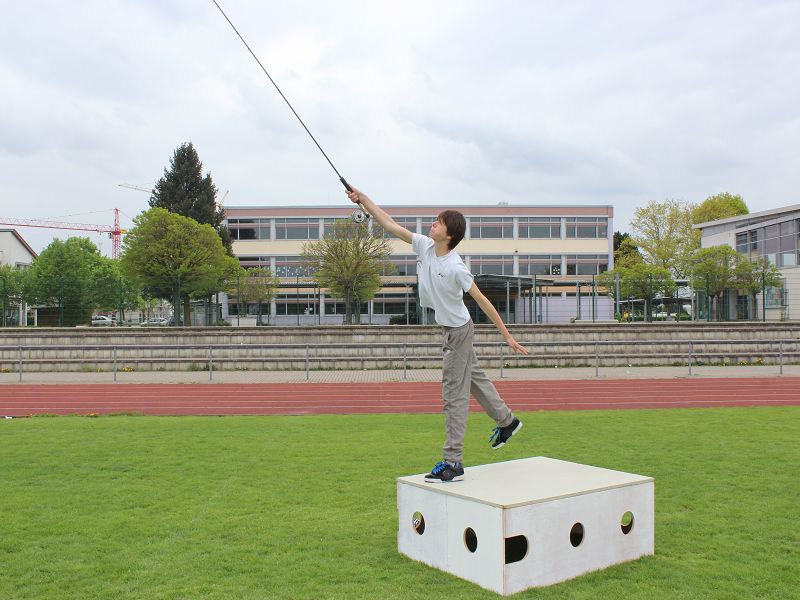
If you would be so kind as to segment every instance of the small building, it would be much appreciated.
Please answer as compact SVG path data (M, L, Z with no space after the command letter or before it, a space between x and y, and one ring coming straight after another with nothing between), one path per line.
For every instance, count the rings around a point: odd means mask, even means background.
M13 268L22 269L30 267L37 254L15 229L0 229L0 265L7 265ZM4 286L0 283L0 318L0 326L16 326L26 324L27 307L16 299L9 296Z
M24 268L29 267L32 263L37 254L24 239L15 229L0 229L0 265L8 265L13 267Z
M779 288L766 287L766 294L758 294L756 312L767 320L800 319L800 302L795 301L790 304L789 299L800 298L800 204L743 215L693 225L701 232L701 248L727 245L752 258L763 257L778 268L784 281ZM729 319L752 318L745 303L746 298L740 297L729 303L730 309Z

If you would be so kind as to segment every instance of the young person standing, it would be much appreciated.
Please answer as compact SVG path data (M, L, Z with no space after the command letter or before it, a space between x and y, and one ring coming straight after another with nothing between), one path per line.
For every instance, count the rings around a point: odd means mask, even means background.
M470 394L474 395L484 410L495 421L496 426L490 440L493 449L501 448L523 425L513 414L479 365L473 346L474 327L470 314L463 301L463 293L468 293L495 325L513 352L526 355L528 351L513 338L494 307L475 284L471 273L454 249L463 238L466 230L466 220L460 212L453 210L443 211L432 224L428 236L413 233L399 225L364 193L353 188L347 194L351 201L360 205L388 232L411 245L418 258L419 296L421 306L434 309L436 322L443 327L443 370L442 391L445 419L446 440L443 449L443 460L436 463L424 480L431 482L452 482L462 480L464 475L462 462L463 442L466 431Z

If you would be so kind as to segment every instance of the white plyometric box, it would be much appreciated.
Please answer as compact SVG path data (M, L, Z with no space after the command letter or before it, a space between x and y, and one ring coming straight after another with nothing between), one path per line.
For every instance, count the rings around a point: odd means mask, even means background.
M423 474L398 478L398 550L409 557L445 571L501 594L511 594L533 587L550 585L591 571L654 554L654 480L649 477L542 457L524 459L466 468L464 481L445 483L426 483Z

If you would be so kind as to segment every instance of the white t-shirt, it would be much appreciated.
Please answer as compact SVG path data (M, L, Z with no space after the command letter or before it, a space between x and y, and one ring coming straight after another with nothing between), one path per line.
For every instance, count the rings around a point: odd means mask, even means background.
M435 319L438 324L451 327L460 327L472 318L463 301L463 294L469 290L473 283L473 277L461 258L454 250L443 256L436 256L434 240L426 236L412 233L412 247L418 258L417 263L420 304L424 307L434 308Z

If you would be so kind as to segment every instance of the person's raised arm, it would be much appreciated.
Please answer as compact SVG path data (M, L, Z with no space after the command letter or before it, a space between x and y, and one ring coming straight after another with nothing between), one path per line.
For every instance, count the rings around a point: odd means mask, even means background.
M412 233L407 229L397 224L390 215L377 206L368 196L350 185L352 191L346 191L347 195L352 202L360 204L364 211L368 213L388 232L398 238L410 244L412 241Z

